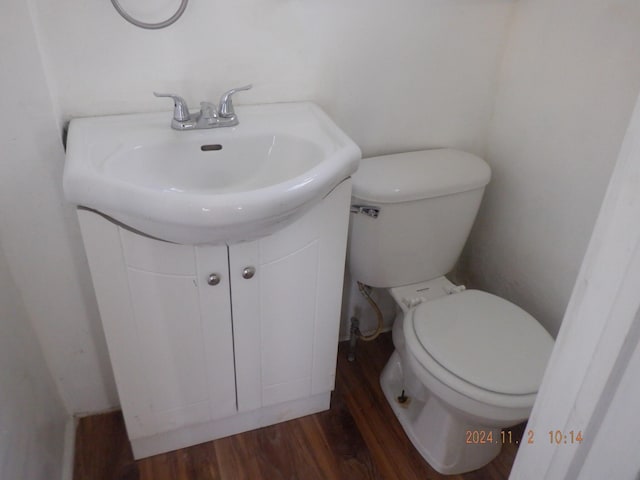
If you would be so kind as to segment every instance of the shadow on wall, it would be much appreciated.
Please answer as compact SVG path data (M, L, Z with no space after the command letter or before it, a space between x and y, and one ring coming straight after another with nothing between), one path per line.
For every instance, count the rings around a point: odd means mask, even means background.
M4 253L0 248L0 423L0 479L22 479L45 480L61 478L62 470L65 427L68 416L59 396L31 327L19 293L10 274Z

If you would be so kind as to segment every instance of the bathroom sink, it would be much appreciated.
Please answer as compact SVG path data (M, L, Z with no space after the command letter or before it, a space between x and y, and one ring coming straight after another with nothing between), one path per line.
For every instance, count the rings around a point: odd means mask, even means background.
M234 127L203 130L177 131L170 128L171 112L109 116L73 119L70 125L64 177L64 190L67 199L76 205L95 210L139 232L168 241L187 244L230 243L257 238L269 234L299 217L355 171L361 155L359 149L318 106L306 102L235 107L240 123Z

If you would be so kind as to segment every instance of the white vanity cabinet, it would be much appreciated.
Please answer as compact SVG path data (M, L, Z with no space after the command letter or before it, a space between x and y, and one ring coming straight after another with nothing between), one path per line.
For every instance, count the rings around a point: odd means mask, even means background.
M107 342L129 436L137 459L327 409L334 384L351 183L348 178L302 217L273 234L260 239L228 245L182 245L157 240L135 232L95 212L81 209L77 210Z

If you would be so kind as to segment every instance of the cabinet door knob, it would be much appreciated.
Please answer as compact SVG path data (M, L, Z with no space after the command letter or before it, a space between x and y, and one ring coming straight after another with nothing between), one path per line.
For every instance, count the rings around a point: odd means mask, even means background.
M218 285L219 284L221 280L221 276L220 275L216 273L213 273L209 275L207 279L207 283L212 286Z
M245 267L242 271L242 277L245 279L250 279L254 276L256 271L255 267L251 266L247 266L249 267Z

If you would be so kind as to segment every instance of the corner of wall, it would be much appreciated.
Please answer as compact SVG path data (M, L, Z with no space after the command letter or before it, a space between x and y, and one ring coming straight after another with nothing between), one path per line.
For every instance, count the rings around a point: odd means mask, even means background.
M41 31L40 21L38 12L33 0L26 0L30 19L33 27L37 48L41 63L52 111L61 143L65 144L64 137L64 123L62 117L57 85L51 73L50 57L44 46Z

